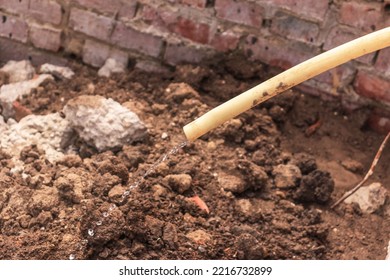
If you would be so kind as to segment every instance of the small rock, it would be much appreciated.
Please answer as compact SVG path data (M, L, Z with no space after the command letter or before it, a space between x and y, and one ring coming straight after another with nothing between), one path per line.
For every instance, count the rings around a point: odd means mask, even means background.
M3 66L0 70L8 74L9 76L9 83L15 83L29 80L33 78L35 74L35 70L30 61L29 60L15 61L11 60Z
M163 132L161 136L162 139L164 140L168 138L170 136L165 132Z
M301 173L300 169L295 165L289 164L283 165L285 164L281 164L276 166L273 170L273 174L275 177L274 182L275 180L275 186L278 188L291 188L296 187L298 183L302 176Z
M129 177L129 173L127 167L122 163L113 164L110 160L106 160L100 163L97 171L101 174L109 173L113 175L117 176L121 179L124 184L128 182Z
M171 187L172 189L181 194L188 190L191 186L192 182L192 178L190 175L186 174L171 174L173 175L168 175L163 179L163 183Z
M58 66L47 63L46 63L40 66L40 68L39 73L46 74L51 74L56 77L62 79L71 79L74 75L75 73L68 67Z
M100 152L106 150L117 148L121 148L123 145L144 139L147 134L147 130L145 126L140 120L137 115L113 100L105 98L101 96L89 96L83 95L70 100L64 108L63 112L65 113L66 117L72 127L76 130L80 137L90 145L94 146Z
M148 228L150 232L154 237L154 238L158 238L162 236L164 223L160 220L151 216L147 215L146 217L145 215L145 224L146 228Z
M299 201L306 202L312 202L325 203L329 200L334 189L334 182L329 172L319 170L315 170L307 175L303 176L300 185L294 194L294 198Z
M362 211L369 214L373 213L381 208L384 204L386 200L387 196L387 190L380 183L376 182L368 186L364 186L359 189L353 194L345 200L345 203L351 204L352 203L357 203Z
M118 73L122 73L124 72L126 68L126 64L120 62L113 58L108 58L105 62L105 63L98 71L98 76L110 77L113 74Z
M152 185L153 196L155 200L157 200L161 197L162 197L166 196L168 192L167 193L167 189L162 186L158 184L157 184L153 186Z
M212 238L210 234L203 230L196 230L186 234L186 237L192 241L193 242L199 244L205 244L210 241L211 241Z
M343 161L342 160L341 164L344 168L354 173L360 173L362 172L364 168L362 164L359 162L351 159L347 159Z
M236 201L237 210L243 215L247 217L249 217L257 213L258 210L249 199L240 199Z
M223 172L221 172L218 176L218 182L221 188L222 188L226 191L229 191L233 193L241 193L245 191L247 187L245 181L241 177L234 175L230 175Z

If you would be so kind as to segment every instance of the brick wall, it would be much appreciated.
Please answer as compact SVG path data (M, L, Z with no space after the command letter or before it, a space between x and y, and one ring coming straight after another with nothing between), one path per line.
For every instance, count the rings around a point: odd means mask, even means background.
M80 58L86 63L96 67L101 66L108 57L114 57L120 60L126 60L131 57L138 61L140 67L151 69L158 65L174 65L180 63L197 63L220 52L241 51L251 60L258 60L282 69L286 69L315 55L364 34L390 25L390 0L251 0L51 0L0 0L0 61L5 55L20 57L37 55L42 61L46 55L52 60L58 57L69 55ZM390 48L367 55L321 75L301 85L301 89L310 93L339 99L349 108L355 108L364 104L379 105L377 111L390 109Z

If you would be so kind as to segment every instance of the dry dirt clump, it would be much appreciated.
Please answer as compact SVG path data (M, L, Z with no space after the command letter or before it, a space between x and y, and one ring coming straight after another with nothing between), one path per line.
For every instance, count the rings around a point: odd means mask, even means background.
M348 188L342 179L347 175L351 183L362 176L344 168L341 162L351 157L365 169L369 164L381 138L371 132L362 130L364 111L345 119L339 106L331 103L322 104L319 100L291 91L241 115L186 146L156 167L138 188L128 190L149 168L175 145L185 141L181 127L216 105L267 78L268 74L258 64L246 63L242 66L242 58L228 57L210 66L181 66L164 76L131 70L111 77L98 77L95 70L74 63L71 68L76 73L70 80L58 79L48 80L18 102L36 115L62 114L67 101L80 96L101 96L132 110L147 129L147 136L110 148L99 149L91 139L86 139L76 130L67 149L57 147L63 156L48 161L46 151L37 145L27 145L14 155L0 148L0 259L295 259L384 259L390 231L388 213L384 208L372 214L363 214L357 206L343 204L335 210L330 210L330 204ZM311 136L305 135L305 131L318 116L319 111L324 124ZM388 186L389 166L377 166L378 177ZM384 162L389 160L389 154L383 154Z

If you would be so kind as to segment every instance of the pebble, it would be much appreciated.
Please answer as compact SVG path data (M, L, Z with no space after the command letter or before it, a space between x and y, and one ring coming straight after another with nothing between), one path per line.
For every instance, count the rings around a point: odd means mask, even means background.
M234 175L230 175L223 172L222 172L218 174L218 179L217 179L220 186L222 188L226 191L228 191L234 193L241 193L245 191L247 187L245 181L241 177Z
M203 230L199 230L201 229L197 230L187 233L186 236L189 239L193 242L199 244L204 244L210 241L211 241L212 238L210 234Z
M172 174L165 177L164 176L163 183L165 184L172 188L175 191L181 194L188 190L191 187L192 183L192 178L190 175L186 174Z
M302 176L300 169L295 165L289 164L283 165L285 164L281 164L274 167L273 172L272 172L275 177L274 179L276 188L282 188L280 189L291 188L296 187L298 183Z
M375 182L367 186L364 186L359 189L353 194L345 200L345 203L349 204L353 203L357 203L362 211L362 212L370 214L380 209L384 204L388 195L386 188L383 187L381 183Z

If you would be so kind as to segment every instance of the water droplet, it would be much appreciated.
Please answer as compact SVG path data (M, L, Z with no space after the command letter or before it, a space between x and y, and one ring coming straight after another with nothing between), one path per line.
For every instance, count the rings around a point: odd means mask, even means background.
M101 220L97 220L99 221L96 221L96 225L98 226L102 225L102 221Z
M93 229L88 229L88 235L92 237L92 235L93 237L95 233Z
M74 260L75 259L75 255L74 254L70 254L69 256L69 260Z
M109 208L108 210L111 211L113 211L117 206L114 204L112 204Z
M103 214L103 217L107 218L109 216L108 212L103 212L102 216Z

